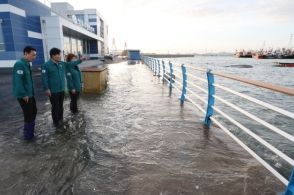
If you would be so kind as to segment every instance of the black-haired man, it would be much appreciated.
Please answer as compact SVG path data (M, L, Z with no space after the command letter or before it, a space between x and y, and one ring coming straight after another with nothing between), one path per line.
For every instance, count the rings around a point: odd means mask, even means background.
M64 112L63 103L64 99L65 83L65 62L61 61L61 50L57 48L52 48L50 51L50 60L47 61L42 67L42 81L43 87L50 100L52 106L51 108L53 124L57 127L61 125L63 120L63 110ZM77 61L74 61L76 62L70 62L67 66L71 67L76 65L81 62Z
M35 60L36 56L36 49L30 46L26 46L23 51L24 55L22 59L18 61L14 64L13 73L13 94L17 99L23 111L24 119L24 127L23 129L24 139L29 140L34 140L35 120L37 114L37 110L36 103L34 96L34 88L33 84L32 73L30 63Z

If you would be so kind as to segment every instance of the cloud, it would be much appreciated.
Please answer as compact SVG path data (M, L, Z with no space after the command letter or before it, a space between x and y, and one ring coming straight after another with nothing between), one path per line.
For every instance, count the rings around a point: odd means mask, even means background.
M285 21L293 21L294 15L293 9L294 7L294 0L243 0L237 1L229 0L189 0L181 1L177 0L163 1L154 2L155 0L148 1L149 5L153 5L153 9L160 11L163 14L165 14L192 19L199 19L197 20L206 19L231 20L233 17L237 20L241 19L254 21L258 20Z
M290 33L294 33L294 13L292 10L294 7L294 0L99 0L95 1L89 0L84 0L82 5L79 0L66 0L74 5L78 9L93 7L97 8L105 17L109 25L109 30L110 48L112 38L115 38L118 47L123 48L125 40L131 48L140 48L147 51L160 51L167 52L167 50L182 51L197 51L205 49L227 50L231 51L237 48L252 48L259 47L264 40L275 46L280 46L288 41ZM63 0L50 0L53 1L65 1Z
M284 1L278 0L272 0L268 1L264 0L258 0L255 6L255 10L257 14L264 15L270 18L274 18L281 19L281 18L286 19L290 19L294 17L294 11L293 13L294 5L294 1L292 0L282 0Z

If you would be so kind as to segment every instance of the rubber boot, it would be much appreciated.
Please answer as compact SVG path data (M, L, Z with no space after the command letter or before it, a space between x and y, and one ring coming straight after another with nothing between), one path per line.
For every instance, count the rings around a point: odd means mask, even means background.
M25 123L24 128L24 139L27 140L33 140L34 138L34 129L35 123L33 122L29 122L31 123Z

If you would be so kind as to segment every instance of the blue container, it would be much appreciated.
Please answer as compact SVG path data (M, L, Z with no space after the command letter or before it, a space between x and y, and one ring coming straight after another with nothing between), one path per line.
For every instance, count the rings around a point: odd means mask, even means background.
M128 50L128 60L136 60L134 61L138 60L141 60L140 51L141 50Z

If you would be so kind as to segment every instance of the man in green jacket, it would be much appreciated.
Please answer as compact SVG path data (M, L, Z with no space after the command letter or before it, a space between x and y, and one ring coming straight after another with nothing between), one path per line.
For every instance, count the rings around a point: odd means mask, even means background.
M52 48L50 51L50 60L47 61L42 67L42 81L43 87L46 93L50 100L52 106L51 108L53 124L57 127L61 125L63 121L63 109L64 111L63 104L64 99L65 83L65 62L61 61L61 50L57 48ZM78 63L81 63L78 61L70 63L69 62L69 66L74 66Z
M35 60L36 56L36 49L32 47L28 46L23 49L24 54L23 58L15 63L13 69L13 94L17 99L23 111L24 119L24 126L23 131L24 139L29 140L34 140L35 120L37 114L37 110L36 103L34 96L34 88L33 84L32 73L30 63Z

